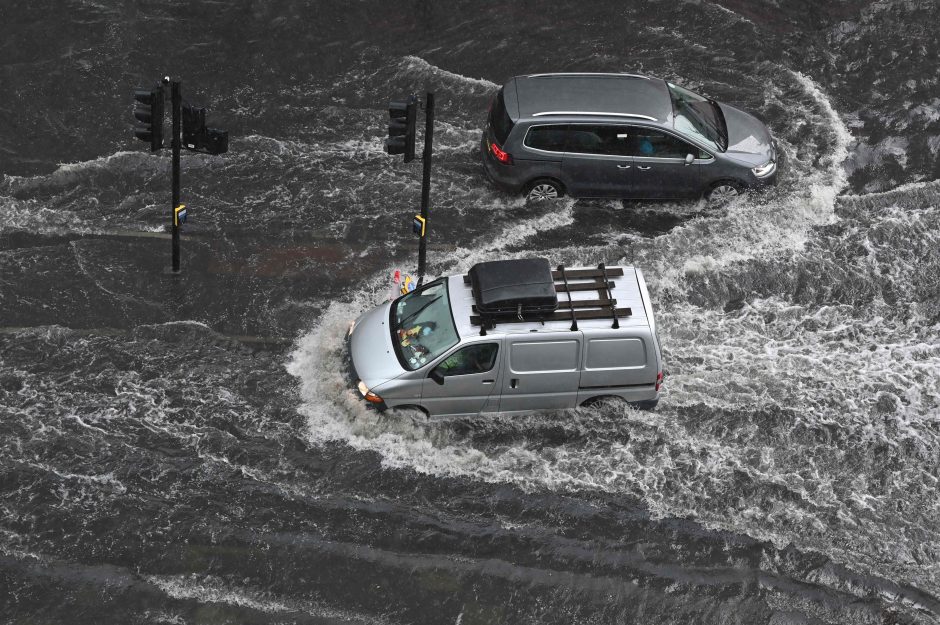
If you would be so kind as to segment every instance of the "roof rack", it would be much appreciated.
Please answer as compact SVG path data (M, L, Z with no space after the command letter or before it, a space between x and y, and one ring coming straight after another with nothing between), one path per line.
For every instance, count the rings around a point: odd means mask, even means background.
M540 78L564 76L573 77L583 76L602 77L625 77L640 78L649 80L648 76L638 74L626 73L591 72L561 72L559 73L551 73L531 74L526 77L531 78Z
M511 313L493 314L481 314L475 304L472 308L474 314L470 318L471 325L480 326L482 335L486 335L486 329L494 329L497 323L524 323L554 321L572 321L570 330L577 331L578 321L608 318L612 320L612 328L619 328L619 318L632 316L632 311L630 307L616 308L617 301L612 296L612 291L616 284L609 278L624 276L624 270L618 267L609 269L602 263L595 269L567 269L561 264L552 274L556 293L567 293L567 301L559 300L557 311L546 314L526 315L521 309ZM574 300L570 294L576 291L597 291L597 299ZM470 275L463 276L465 284L471 284Z
M606 116L632 118L654 121L658 121L658 119L649 115L610 112L594 111L543 111L545 112L532 113L532 117L561 115L572 116L577 115L602 117Z

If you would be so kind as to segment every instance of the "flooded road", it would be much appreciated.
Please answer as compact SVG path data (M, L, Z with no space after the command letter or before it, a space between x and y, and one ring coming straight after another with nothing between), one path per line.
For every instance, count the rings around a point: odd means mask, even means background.
M939 7L929 0L792 4L758 1L544 3L218 3L68 2L66 6L13 0L0 9L0 71L8 92L0 113L0 623L773 623L937 623L940 616L940 102L937 65ZM437 105L428 269L436 276L462 271L482 260L539 255L564 264L637 264L649 281L666 363L665 393L655 413L608 405L568 412L428 423L417 415L380 415L367 411L347 378L343 338L351 319L388 296L391 271L415 267L417 246L409 226L420 196L420 166L384 154L388 99L433 90ZM479 139L491 97L512 74L575 71L649 72L753 112L770 126L784 156L780 183L768 194L742 197L727 207L566 200L532 207L489 186L479 164ZM168 74L181 79L186 100L209 107L209 124L230 130L228 155L183 154L181 182L191 221L184 227L182 276L169 275L169 150L154 156L132 137L132 91Z

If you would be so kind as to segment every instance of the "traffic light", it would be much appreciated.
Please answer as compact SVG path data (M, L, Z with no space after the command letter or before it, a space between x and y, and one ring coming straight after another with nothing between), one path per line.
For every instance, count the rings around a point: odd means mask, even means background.
M134 132L135 136L140 140L150 143L151 151L159 151L163 146L164 98L163 87L159 85L150 90L142 89L135 90L134 96L137 103L135 108L134 115L137 120L143 123L143 126L137 125Z
M182 104L182 142L187 148L196 149L201 143L206 121L206 108L199 108L186 104Z
M199 108L186 104L182 108L182 140L185 147L192 150L204 151L210 154L220 154L228 151L228 132L220 129L206 127L206 108Z
M416 95L410 95L406 101L390 101L389 106L390 119L388 129L388 137L385 141L385 151L389 154L394 155L403 154L405 163L415 160L416 119L417 109L417 99Z

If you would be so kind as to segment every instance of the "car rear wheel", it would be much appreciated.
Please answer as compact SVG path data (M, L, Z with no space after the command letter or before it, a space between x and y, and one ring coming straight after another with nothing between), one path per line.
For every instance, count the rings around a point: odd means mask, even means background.
M705 198L709 206L717 207L726 205L738 196L743 192L743 186L732 181L719 181L711 186L706 193Z
M564 195L563 187L556 181L549 179L539 179L530 183L527 187L525 198L527 202L540 202L558 199Z

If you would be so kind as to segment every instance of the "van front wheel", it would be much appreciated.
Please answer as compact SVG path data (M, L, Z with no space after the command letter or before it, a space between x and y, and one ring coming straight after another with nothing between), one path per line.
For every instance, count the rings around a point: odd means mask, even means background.
M526 188L525 198L527 202L540 202L558 199L564 195L564 191L562 185L555 180L547 179L537 179L529 184Z

